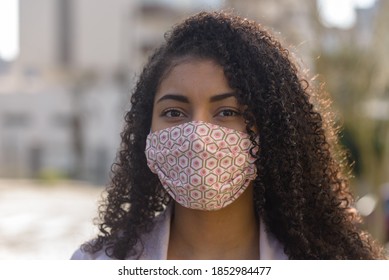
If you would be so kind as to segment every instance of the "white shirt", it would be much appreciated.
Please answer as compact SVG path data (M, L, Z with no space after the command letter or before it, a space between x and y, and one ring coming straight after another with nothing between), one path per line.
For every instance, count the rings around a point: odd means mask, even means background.
M172 212L172 207L167 207L165 211L156 217L155 225L151 232L141 237L144 247L138 258L137 256L126 258L129 259L152 260L166 260L167 258L168 247L170 232L170 228ZM282 244L272 235L266 231L265 226L261 219L260 223L259 236L259 253L261 260L283 260L288 259L283 250ZM91 254L79 249L72 255L71 260L108 260L113 259L106 255L104 248L103 249L93 254Z

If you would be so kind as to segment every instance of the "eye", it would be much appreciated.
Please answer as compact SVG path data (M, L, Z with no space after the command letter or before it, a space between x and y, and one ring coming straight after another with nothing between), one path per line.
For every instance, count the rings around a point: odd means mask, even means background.
M224 109L220 111L219 111L217 115L217 116L224 117L230 117L239 116L242 114L239 111L231 109Z
M164 116L170 118L176 118L182 117L186 116L180 111L176 109L167 109L162 112L161 116Z

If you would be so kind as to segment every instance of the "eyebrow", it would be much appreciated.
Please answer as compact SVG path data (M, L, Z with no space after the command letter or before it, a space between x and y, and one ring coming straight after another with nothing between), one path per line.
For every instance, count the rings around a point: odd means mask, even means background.
M188 98L185 96L177 94L167 94L163 96L155 103L158 103L165 100L173 100L178 101L184 103L190 103ZM211 103L216 102L232 97L236 97L236 93L234 92L228 92L230 93L226 93L215 95L209 98Z
M158 103L165 100L173 100L178 101L184 103L189 103L189 101L187 97L182 95L174 94L168 94L163 96L155 103Z
M213 96L210 98L210 102L217 102L231 97L235 97L236 99L236 93L234 92L228 92L230 93L225 93Z

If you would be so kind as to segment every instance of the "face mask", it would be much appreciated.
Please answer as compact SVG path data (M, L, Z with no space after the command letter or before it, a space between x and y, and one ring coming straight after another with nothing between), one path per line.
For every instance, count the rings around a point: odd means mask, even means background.
M237 199L245 190L249 184L256 176L255 158L251 156L249 150L253 147L248 134L231 129L208 123L197 121L187 123L150 133L147 138L146 149L147 164L153 173L157 174L163 186L176 202L187 208L203 210L217 210L227 206Z

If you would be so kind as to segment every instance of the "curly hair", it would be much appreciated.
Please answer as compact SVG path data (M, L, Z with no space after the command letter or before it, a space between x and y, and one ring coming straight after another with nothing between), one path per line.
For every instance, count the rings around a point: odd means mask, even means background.
M154 217L172 200L164 190L157 176L149 170L144 153L147 135L150 131L154 97L161 81L177 59L187 57L213 60L222 67L230 87L237 92L238 102L246 108L243 114L251 139L259 139L256 165L259 174L253 183L256 215L263 220L267 228L283 245L285 254L291 259L384 259L383 251L367 233L360 230L360 218L352 210L353 198L349 188L344 165L336 141L336 133L325 107L325 103L302 75L289 53L272 34L255 22L222 12L200 12L177 25L165 35L165 42L151 56L139 78L131 98L131 110L125 114L125 126L121 136L122 140L116 161L112 167L112 180L106 191L106 196L99 208L99 234L96 239L84 245L84 250L93 253L103 249L111 258L120 259L139 254L140 235L152 230ZM254 125L258 129L257 136L251 129Z

